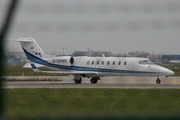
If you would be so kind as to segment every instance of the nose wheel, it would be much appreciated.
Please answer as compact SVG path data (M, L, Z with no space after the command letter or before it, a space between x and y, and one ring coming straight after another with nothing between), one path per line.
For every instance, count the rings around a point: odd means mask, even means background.
M161 83L161 80L158 78L157 77L156 83L159 84Z

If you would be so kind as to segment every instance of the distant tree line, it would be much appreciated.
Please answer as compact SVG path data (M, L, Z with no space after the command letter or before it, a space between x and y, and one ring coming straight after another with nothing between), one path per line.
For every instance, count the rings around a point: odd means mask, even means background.
M180 60L180 55L162 55L162 60L166 59L167 60Z

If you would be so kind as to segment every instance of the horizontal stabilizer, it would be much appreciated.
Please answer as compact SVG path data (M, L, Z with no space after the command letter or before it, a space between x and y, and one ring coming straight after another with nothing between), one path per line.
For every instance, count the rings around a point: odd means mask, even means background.
M30 38L26 37L26 38L22 38L12 39L3 39L6 41L21 42L33 42L32 38L28 37Z
M31 62L31 66L34 72L42 72L32 63Z
M33 42L33 38L18 38L16 39L20 42Z
M32 67L30 63L26 63L23 67L24 68L32 68ZM37 67L44 67L44 65L39 64L35 63L33 64Z

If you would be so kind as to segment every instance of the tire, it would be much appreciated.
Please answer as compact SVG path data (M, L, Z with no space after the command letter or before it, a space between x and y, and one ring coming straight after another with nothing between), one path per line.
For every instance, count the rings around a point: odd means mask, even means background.
M76 79L74 80L75 84L81 84L82 80L82 78L78 79Z
M162 81L158 78L156 81L157 84L160 84L161 82Z
M98 80L97 78L91 78L91 80L90 80L92 84L96 84Z

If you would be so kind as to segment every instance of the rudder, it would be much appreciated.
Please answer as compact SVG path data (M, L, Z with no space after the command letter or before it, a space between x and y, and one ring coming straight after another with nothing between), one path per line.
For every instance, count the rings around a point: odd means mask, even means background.
M20 43L22 47L22 48L26 55L29 60L30 58L29 54L30 55L31 55L35 56L39 58L42 58L47 56L42 50L33 38L18 38L18 40Z

